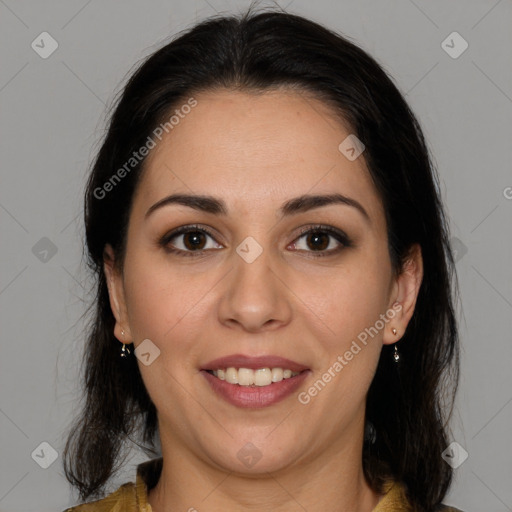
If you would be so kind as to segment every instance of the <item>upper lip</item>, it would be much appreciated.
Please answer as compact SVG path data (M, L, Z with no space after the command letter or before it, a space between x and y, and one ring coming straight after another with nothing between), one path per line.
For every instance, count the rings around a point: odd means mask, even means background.
M270 355L266 356L259 356L253 357L240 354L234 354L210 361L204 365L203 370L214 370L227 368L231 367L238 368L259 369L264 368L278 368L289 369L294 372L300 372L309 368L305 365L279 356Z

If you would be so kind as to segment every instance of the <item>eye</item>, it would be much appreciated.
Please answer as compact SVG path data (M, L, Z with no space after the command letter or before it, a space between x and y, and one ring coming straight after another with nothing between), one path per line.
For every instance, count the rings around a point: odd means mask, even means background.
M294 248L302 251L318 253L314 255L320 257L334 254L339 252L344 248L352 246L352 242L344 232L330 226L316 225L318 226L309 227L302 230L301 235L297 240L302 241L293 243ZM309 246L312 250L307 250Z
M165 235L162 238L159 243L169 252L185 256L192 256L201 255L206 250L217 249L223 246L215 243L208 245L208 238L214 240L213 235L209 230L203 227L195 226L183 226ZM176 238L177 242L173 242Z
M206 228L195 225L188 226L183 226L165 235L160 239L159 244L167 251L182 256L199 256L204 255L204 251L222 248L222 246L216 242L213 233ZM290 245L296 250L315 253L315 257L329 256L337 253L347 247L352 247L353 245L349 237L342 231L330 226L317 225L315 226L310 226L301 230L301 235ZM208 237L213 241L208 246Z

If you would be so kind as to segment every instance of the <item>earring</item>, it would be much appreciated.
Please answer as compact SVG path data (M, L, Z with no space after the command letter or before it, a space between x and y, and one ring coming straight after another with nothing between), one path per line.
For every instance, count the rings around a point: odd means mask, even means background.
M396 343L394 347L394 352L393 356L395 363L398 363L400 358L398 351Z
M395 342L393 358L396 364L397 363L398 363L400 359L400 355L399 355L396 343ZM391 330L394 335L397 335L397 329L393 327Z
M127 348L125 343L124 342L121 350L120 357L125 358L130 354L130 350ZM121 332L122 337L124 337L125 333L125 332L123 329Z

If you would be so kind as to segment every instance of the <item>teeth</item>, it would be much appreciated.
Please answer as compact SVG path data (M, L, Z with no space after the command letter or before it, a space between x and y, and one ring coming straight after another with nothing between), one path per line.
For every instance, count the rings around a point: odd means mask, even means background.
M255 384L255 373L252 369L240 368L238 371L238 384L242 386L249 386Z
M272 382L278 382L282 380L283 380L284 374L284 372L282 368L273 368L271 371L272 375L271 376Z
M250 386L267 386L273 383L279 382L285 379L290 378L299 374L299 372L293 372L289 369L275 368L263 368L255 370L246 368L241 368L237 369L233 367L225 369L212 370L214 375L221 380L224 380L231 384L236 384L247 387Z

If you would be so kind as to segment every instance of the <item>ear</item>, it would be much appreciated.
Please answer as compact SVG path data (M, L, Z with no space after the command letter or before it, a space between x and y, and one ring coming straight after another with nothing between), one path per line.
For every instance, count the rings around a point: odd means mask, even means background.
M401 339L413 314L423 277L423 262L420 244L414 244L409 251L407 258L400 273L394 280L389 308L395 311L394 317L389 322L384 332L383 339L383 344L393 344ZM393 327L397 332L395 336L392 331Z
M116 321L114 329L114 334L117 339L123 343L132 343L132 337L129 325L122 276L117 267L115 257L114 251L108 243L105 247L103 255L104 266L104 270L108 288L110 305Z

